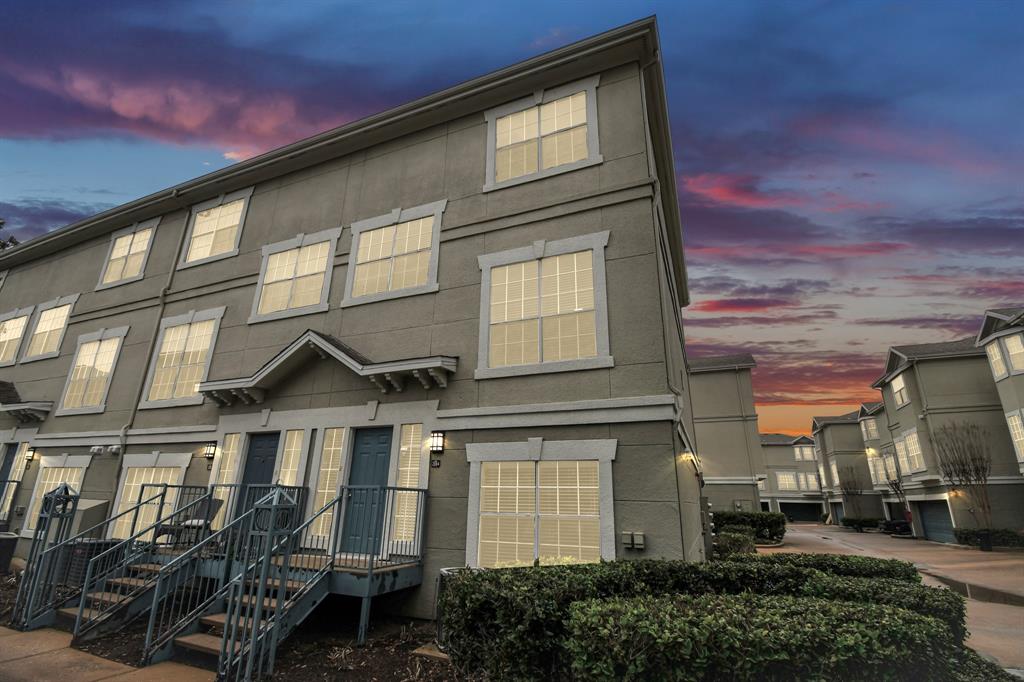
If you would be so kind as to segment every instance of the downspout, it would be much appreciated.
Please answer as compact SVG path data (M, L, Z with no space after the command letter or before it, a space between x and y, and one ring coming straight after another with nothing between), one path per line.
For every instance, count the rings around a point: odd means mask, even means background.
M143 397L143 393L154 355L153 351L158 338L161 323L166 306L166 298L172 286L178 263L188 231L190 216L189 215L181 232L173 260L164 285L158 296L158 314L146 346L147 352L146 360L135 397L132 403L129 418L119 431L119 460L115 486L120 482L123 472L129 429L133 427L137 416L139 405ZM178 188L172 190L172 198L179 198ZM179 199L179 208L184 208Z

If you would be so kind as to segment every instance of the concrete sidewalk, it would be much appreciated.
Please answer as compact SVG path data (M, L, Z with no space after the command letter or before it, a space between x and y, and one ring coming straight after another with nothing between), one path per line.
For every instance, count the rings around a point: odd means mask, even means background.
M97 657L70 647L71 634L53 629L45 629L23 632L0 627L0 682L92 682L100 680L114 680L118 682L155 682L169 680L176 682L211 682L215 677L214 673L173 662L164 662L145 668L136 668Z
M856 533L851 530L817 524L789 524L783 547L760 549L765 553L790 552L848 554L899 559L914 563L922 573L926 584L941 587L947 587L935 575L1024 598L1024 551L982 552L978 550L920 540L894 538L880 533ZM1024 607L967 598L967 623L970 634L968 644L980 653L994 659L1005 668L1024 671Z

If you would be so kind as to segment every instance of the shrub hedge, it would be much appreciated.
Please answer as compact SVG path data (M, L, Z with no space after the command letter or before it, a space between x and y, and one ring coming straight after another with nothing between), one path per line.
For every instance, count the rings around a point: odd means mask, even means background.
M957 648L945 626L933 619L890 606L827 601L818 599L752 595L707 595L585 601L571 606L565 650L573 678L591 680L933 680L948 679Z
M439 611L446 648L456 666L465 672L479 672L496 679L546 679L568 669L563 650L568 610L574 602L598 599L672 595L736 594L750 591L762 595L826 597L845 602L869 602L905 609L936 618L948 627L955 642L964 637L963 598L949 591L924 586L907 579L839 577L790 563L744 558L700 564L659 560L625 561L569 566L550 566L482 571L461 571L448 578L439 596ZM835 565L851 572L850 561L863 557L837 557ZM864 564L856 563L856 570L873 577Z
M863 532L864 529L871 528L877 528L881 519L868 517L855 517L845 516L841 522L842 526L851 528L858 532Z
M779 565L795 566L815 569L835 575L855 577L868 577L889 578L920 583L921 576L911 563L893 559L882 559L871 557L845 555L802 553L772 553L738 558L744 560Z
M836 576L817 572L802 587L801 594L811 597L854 602L878 604L902 608L937 619L946 624L957 644L962 644L966 634L966 605L962 596L950 590L915 584L889 578Z
M757 540L765 542L777 542L783 539L786 529L786 518L784 514L773 512L749 512L715 511L713 518L716 530L727 526L740 525L748 526L754 529Z
M1024 535L1012 529L994 529L990 530L992 546L1013 547L1024 547ZM976 529L964 529L958 528L954 530L956 539L959 544L978 546L980 545L980 531Z
M750 555L756 553L756 547L753 535L749 534L729 532L721 531L713 538L713 557L717 559L725 559L732 556L745 554Z
M718 528L717 533L736 533L746 535L752 538L756 538L756 532L751 526L745 525L726 525Z

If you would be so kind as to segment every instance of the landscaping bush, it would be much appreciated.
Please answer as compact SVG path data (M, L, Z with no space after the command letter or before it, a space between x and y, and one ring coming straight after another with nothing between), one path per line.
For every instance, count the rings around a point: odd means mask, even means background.
M889 578L920 583L921 578L913 564L899 560L847 555L789 553L758 554L750 557L736 557L737 560L811 568L835 575L858 577L868 577Z
M889 578L839 576L816 572L803 587L802 594L809 597L885 605L907 609L921 615L935 618L946 624L957 644L962 644L966 634L966 609L964 597L950 590L927 586Z
M756 547L754 537L750 534L727 532L719 532L714 538L712 551L714 559L725 559L735 555L752 554L756 553Z
M717 529L718 534L725 533L735 533L745 535L751 538L756 538L756 532L751 526L743 525L726 525Z
M1020 678L1010 674L998 665L983 658L972 649L964 647L954 654L951 665L952 673L949 679L954 682L1020 682Z
M778 542L783 539L786 529L786 518L784 514L773 512L746 512L716 511L713 518L716 530L728 526L741 525L748 526L754 529L757 540L763 542Z
M927 680L948 679L957 649L947 629L934 619L889 606L787 597L705 595L586 601L571 606L565 645L567 661L576 680Z
M842 519L841 524L845 527L851 528L858 532L862 532L868 528L876 529L879 525L880 519L868 517L853 517L847 516Z
M558 669L568 609L573 602L598 598L672 594L735 593L749 590L766 594L798 594L813 572L799 567L756 561L692 563L682 561L642 560L568 566L549 566L478 571L466 570L448 576L438 599L438 610L446 649L455 665L464 672L481 673L497 679L547 679Z
M1024 547L1024 535L1012 529L991 529L991 541L993 546L1012 547ZM965 545L980 546L980 533L982 532L977 529L970 529L956 528L954 531L957 542Z

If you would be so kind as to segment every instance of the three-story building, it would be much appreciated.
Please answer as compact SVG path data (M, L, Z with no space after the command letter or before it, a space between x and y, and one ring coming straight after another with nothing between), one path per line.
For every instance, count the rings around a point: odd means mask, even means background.
M782 512L790 521L818 522L825 511L814 444L814 440L807 436L793 436L785 434L769 433L760 435L761 446L766 476L759 484L759 492L763 511Z
M1024 307L986 311L984 320L975 344L985 349L1014 448L1020 470L1024 474ZM1024 518L1020 518L1016 526L1024 525Z
M840 523L845 516L865 518L882 518L881 495L875 490L859 422L860 412L854 411L843 415L813 417L812 430L821 481L832 523Z

